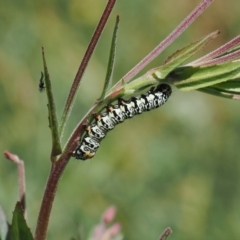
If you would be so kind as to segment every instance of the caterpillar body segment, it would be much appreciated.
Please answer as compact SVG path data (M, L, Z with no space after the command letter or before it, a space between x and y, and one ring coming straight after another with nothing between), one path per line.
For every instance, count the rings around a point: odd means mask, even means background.
M102 113L94 114L95 122L87 126L86 127L86 132L75 151L73 152L73 156L77 159L86 160L93 157L100 145L101 140L105 137L108 132L114 128L117 124L121 123L126 119L131 118L145 111L149 111L153 109L157 108L163 105L167 101L170 96L172 92L171 87L166 84L160 84L155 87L151 87L146 93L141 95L137 97L133 97L128 100L124 100L123 98L118 98L118 104L112 105L110 104L106 106L106 111Z
M86 128L87 137L88 136L96 140L100 140L104 138L105 136L105 132L102 130L101 129L98 125L94 124L90 125L89 124Z
M113 129L115 125L114 124L111 119L107 113L102 113L104 114L95 114L95 116L94 116L96 120L96 122L99 128L104 131L108 131Z
M111 120L115 125L121 123L125 120L125 116L123 111L121 109L118 104L114 105L107 105L107 112Z

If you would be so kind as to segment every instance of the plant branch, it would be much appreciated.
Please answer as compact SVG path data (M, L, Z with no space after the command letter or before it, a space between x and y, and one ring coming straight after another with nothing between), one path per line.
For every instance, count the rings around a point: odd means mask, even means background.
M70 92L66 101L62 116L59 130L60 136L61 137L62 137L64 128L67 120L68 118L74 102L75 98L77 92L82 78L93 52L99 39L103 30L115 4L116 0L109 0L102 15L100 20L92 37L85 53L79 67L73 83L71 87Z
M35 240L44 240L46 237L47 230L51 211L57 188L60 178L71 156L70 154L64 154L60 157L61 161L53 162L52 166L45 190L41 206L38 218L37 227L35 233Z
M171 228L168 227L168 229L167 227L161 235L159 239L160 240L166 240L168 237L172 232Z
M37 225L35 233L35 240L45 240L50 216L50 215L58 184L61 176L71 156L71 154L77 146L77 142L81 133L83 123L87 120L85 117L78 126L81 130L79 131L75 131L70 138L69 145L71 146L65 149L65 150L57 162L52 162L52 167L44 194L39 214L38 219ZM80 65L71 88L69 95L64 108L59 130L60 138L62 137L63 133L64 127L68 118L81 80L91 56L94 50L109 17L114 5L115 5L116 0L109 0L104 11L95 31L88 46Z
M220 55L225 53L233 48L240 43L240 35L239 35L233 39L220 47L204 56L188 64L189 65L193 66L197 65L201 63L203 63L208 60L212 59L219 56Z
M19 200L21 205L24 212L24 215L26 219L26 201L25 196L26 192L25 177L25 172L24 163L17 155L13 154L8 151L4 151L4 153L5 157L16 164L17 164L18 170L18 176L19 194Z
M204 66L208 66L215 65L228 62L238 59L240 56L240 50L239 50L237 51L236 51L232 53L227 54L217 58L211 59L204 61L199 62L201 63L197 63L193 65L194 67L201 66L201 67Z
M130 80L155 58L167 47L182 33L193 23L196 19L213 1L214 0L202 0L200 4L186 17L170 35L165 39L144 58L132 69L125 75L122 79L127 82Z
M72 153L76 148L78 144L79 139L81 135L84 130L83 126L87 121L87 120L99 105L95 104L92 107L77 126L70 137L65 147L61 156L57 161L52 163L52 168L50 172L49 178L47 182L38 218L37 225L35 233L35 240L44 240L46 237L47 230L50 216L55 195L59 181L63 172L71 157Z

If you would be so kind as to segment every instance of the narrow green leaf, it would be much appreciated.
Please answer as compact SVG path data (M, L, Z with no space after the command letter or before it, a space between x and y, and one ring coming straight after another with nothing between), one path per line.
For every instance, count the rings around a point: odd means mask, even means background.
M110 86L112 81L112 77L114 66L115 59L116 47L117 34L119 21L119 16L117 16L116 19L115 25L112 38L111 47L110 52L108 66L105 81L102 93L100 99L99 97L99 101L102 101L106 95L107 92Z
M133 80L124 87L125 89L124 95L133 94L134 92L138 92L145 88L162 81L166 81L166 79L167 75L175 69L189 58L200 50L216 37L217 37L219 33L220 32L216 31L204 37L193 43L192 43L185 47L179 50L174 53L169 57L168 58L162 66L152 69L142 76L138 78Z
M33 237L28 226L27 225L25 218L24 220L23 210L22 210L20 202L17 202L15 209L13 213L12 225L11 225L9 233L9 240L33 240Z
M7 236L8 230L8 225L6 217L4 212L1 206L0 207L0 238L1 240L5 240Z
M124 89L124 95L126 96L135 94L140 92L146 88L154 84L156 84L160 82L166 82L170 79L165 77L171 72L196 53L204 47L211 41L218 36L219 32L220 31L216 31L183 48L177 51L168 58L162 66L152 69L142 76L138 78L131 81L125 85L122 85L121 88ZM112 91L113 89L109 90Z
M211 66L195 67L187 66L178 68L174 71L167 77L167 81L169 81L175 85L178 89L185 91L194 90L210 86L217 84L234 79L240 72L240 61L234 61L216 65Z
M219 84L214 85L210 87L199 89L199 91L200 91L217 96L238 100L240 100L240 78L235 78L237 79L226 81L228 82L223 82Z
M232 91L223 90L213 87L206 87L208 88L204 88L198 89L198 91L213 95L220 97L231 99L238 100L240 100L240 95L239 91L238 93L230 92Z
M56 113L56 109L54 100L52 88L49 74L47 66L44 52L44 48L42 48L42 53L44 69L45 82L46 86L46 90L48 101L48 105L49 121L49 125L51 130L52 136L52 149L51 158L53 158L62 153L61 147L58 129L58 122Z
M159 67L152 70L151 70L153 75L158 79L163 79L171 72L179 66L181 65L188 59L198 52L219 35L219 31L216 31L204 37L193 43L192 43L185 47L177 51L168 58L163 65Z
M224 91L228 91L230 94L230 92L234 94L234 93L236 94L240 94L240 78L237 78L237 79L226 81L228 82L223 82L219 84L214 85L213 87L220 90Z

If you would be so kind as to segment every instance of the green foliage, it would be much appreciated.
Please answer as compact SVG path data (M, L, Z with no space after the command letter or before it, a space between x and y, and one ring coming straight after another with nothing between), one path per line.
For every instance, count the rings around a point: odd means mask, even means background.
M107 90L108 91L112 84L112 78L114 66L115 61L116 49L117 34L119 21L119 16L117 16L115 25L113 33L111 46L109 58L107 70L107 72L106 76L102 93L100 98L99 99L100 101L103 100L106 95Z
M103 143L97 157L88 162L82 163L73 160L62 178L54 207L49 232L49 239L68 239L81 224L81 233L87 232L94 225L103 209L114 203L120 209L118 219L122 222L126 239L155 239L164 228L169 225L174 229L174 235L177 240L188 239L238 239L240 235L239 228L240 193L238 187L240 183L239 146L239 102L226 101L195 92L185 93L175 91L167 106L156 112L127 122L111 133ZM84 50L99 16L99 9L103 8L105 1L67 2L21 2L3 0L0 12L1 20L0 51L1 119L0 142L1 150L11 149L17 152L27 163L28 210L31 230L35 228L35 221L49 169L49 155L51 140L48 127L45 98L38 91L38 80L42 65L40 57L40 50L42 43L48 53L48 58L57 106L63 106L71 82ZM194 1L187 1L189 7L185 5L186 1L165 1L153 0L150 5L148 1L118 1L116 11L121 14L122 24L120 33L114 80L118 79L147 53L159 40L164 38L189 11L195 5ZM227 41L239 33L239 9L237 1L218 0L195 25L150 65L148 69L161 65L161 61L177 49L215 29L222 29L222 35L210 46L213 48ZM65 132L70 133L89 107L97 98L102 87L105 73L109 40L112 33L112 27L108 26L85 75L88 85L83 85ZM10 213L16 198L16 171L2 159L0 163L0 199L6 213ZM238 91L238 84L234 81L230 81L228 86L224 83L217 84L212 88L200 90L221 90Z
M167 59L162 66L150 70L145 74L137 79L133 80L128 84L124 87L124 91L125 95L130 94L130 95L135 92L139 89L141 90L152 84L155 84L161 82L167 82L172 83L178 87L178 85L181 90L185 89L180 84L189 86L191 84L196 84L190 90L195 90L199 88L205 86L198 83L202 81L203 77L209 85L213 84L209 76L209 72L216 75L214 71L209 70L206 75L206 70L202 75L199 67L194 69L190 67L181 67L183 63L194 55L207 45L211 41L218 36L219 32L220 31L216 31L204 37L203 37L197 41L186 46L178 50L169 57ZM195 71L196 75L200 75L202 79L189 79L189 75L193 75L192 71ZM184 74L188 69L191 74ZM225 78L225 81L229 79L230 78Z
M234 62L229 62L217 65L210 66L196 67L187 66L185 67L179 68L170 73L169 79L173 81L174 85L181 90L185 91L194 90L205 87L212 86L225 82L227 82L223 85L219 85L223 88L225 87L231 89L234 84L238 83L237 79L227 84L228 81L235 78L239 75L240 71L240 61L232 61ZM235 93L237 94L237 90L235 86Z
M9 229L7 240L33 240L33 237L28 226L27 225L20 202L18 202L15 207L15 209L13 213L12 223Z
M53 90L51 85L50 76L48 70L44 52L44 48L42 48L42 55L43 61L44 75L46 87L46 91L48 99L48 105L47 103L48 108L48 112L49 126L51 131L52 137L52 149L51 158L52 160L56 158L56 156L61 154L61 147L59 134L58 123L57 115L56 110L55 102L53 94Z
M169 57L167 59L161 67L154 69L154 76L158 79L164 79L173 71L178 67L180 66L190 58L202 49L219 35L219 31L216 31L204 37L193 43L189 44L189 45L178 50ZM179 77L181 78L181 74Z

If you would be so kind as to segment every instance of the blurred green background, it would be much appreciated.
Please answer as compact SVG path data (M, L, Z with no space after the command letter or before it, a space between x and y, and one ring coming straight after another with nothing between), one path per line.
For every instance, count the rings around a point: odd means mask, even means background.
M125 239L158 239L159 234L169 225L174 232L169 239L220 240L240 238L240 147L240 124L239 102L222 99L197 92L181 92L174 88L173 94L168 103L158 110L139 116L120 125L104 140L95 158L85 162L71 160L61 180L55 200L49 227L48 239L68 239L77 235L79 231L86 237L94 224L98 222L102 212L110 205L115 205L118 209L117 221L121 222ZM46 55L56 101L58 116L61 114L70 86L89 40L107 1L100 0L44 1L32 1L2 0L0 11L0 91L1 95L0 108L0 153L7 149L17 154L25 161L27 186L27 208L29 225L34 232L42 196L50 168L49 160L51 141L47 118L46 95L38 92L38 82L42 69L41 46L45 47ZM87 70L64 136L64 142L79 121L100 94L105 75L112 33L116 15L120 14L120 22L114 80L118 80L174 29L181 20L201 1L197 0L122 0L117 3ZM214 2L200 18L178 39L141 73L159 65L172 53L178 49L217 29L221 30L221 35L200 54L204 54L223 44L239 34L240 6L237 0L219 0ZM0 165L0 203L10 221L15 203L18 199L17 170L14 164L6 160L2 154Z

